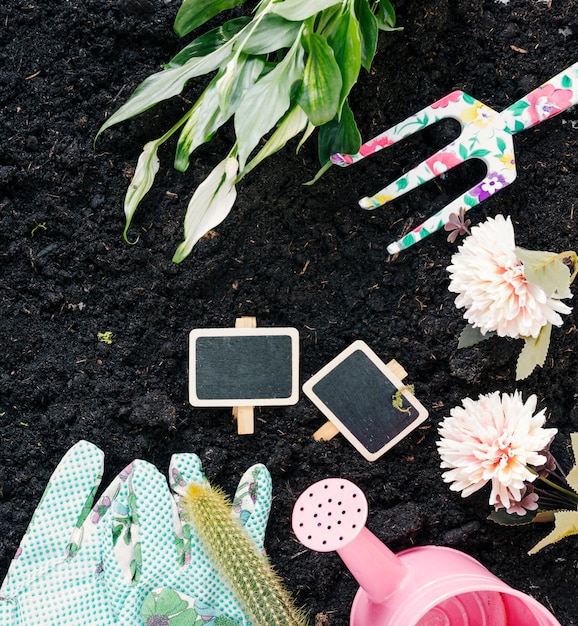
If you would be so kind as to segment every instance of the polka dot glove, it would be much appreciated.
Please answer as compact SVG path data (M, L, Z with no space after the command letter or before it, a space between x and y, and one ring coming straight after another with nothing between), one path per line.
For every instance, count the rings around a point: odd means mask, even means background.
M164 476L148 463L141 461L134 462L122 487L111 508L113 514L110 518L111 532L106 534L103 555L103 570L107 588L118 624L125 626L136 624L167 624L169 616L179 624L194 624L193 611L199 616L199 624L229 624L235 622L245 625L248 621L227 585L222 581L190 525L183 515L176 490L190 482L201 483L206 482L200 459L194 454L176 454L172 458L169 470L170 490ZM271 505L271 478L265 466L258 464L248 469L239 483L233 502L232 515L237 517L258 548L263 550L265 532Z
M114 623L103 578L96 575L101 561L100 539L95 525L83 527L83 522L89 514L94 495L102 477L103 453L89 442L81 441L71 448L61 461L52 476L0 589L0 626L62 626L88 624L103 626ZM113 484L105 499L118 486ZM81 541L82 549L76 550Z
M147 613L184 607L175 603L177 598L185 598L205 624L248 623L226 586L219 578L191 529L180 513L177 496L171 491L164 476L150 463L138 460L127 467L104 492L94 507L90 508L102 476L103 453L92 444L82 441L69 450L53 474L0 590L0 626L75 626L142 625ZM241 480L234 501L233 514L238 516L257 546L262 550L271 501L271 480L265 466L257 465L248 470ZM171 487L205 480L200 461L195 454L180 454L173 457L170 468ZM158 593L148 594L159 587L172 588ZM166 616L160 624L173 623Z

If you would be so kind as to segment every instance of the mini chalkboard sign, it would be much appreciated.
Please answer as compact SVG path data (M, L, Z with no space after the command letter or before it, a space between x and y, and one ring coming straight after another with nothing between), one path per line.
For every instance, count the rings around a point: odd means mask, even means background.
M258 328L238 322L235 328L221 329L193 329L189 337L189 400L191 405L197 407L234 407L234 413L237 418L239 435L253 433L253 419L252 406L281 406L295 404L299 396L299 371L298 331L293 328Z
M327 440L340 431L367 460L375 461L427 418L428 412L401 381L407 374L395 360L386 365L363 341L356 341L303 385L303 391L330 421L315 433L314 438Z

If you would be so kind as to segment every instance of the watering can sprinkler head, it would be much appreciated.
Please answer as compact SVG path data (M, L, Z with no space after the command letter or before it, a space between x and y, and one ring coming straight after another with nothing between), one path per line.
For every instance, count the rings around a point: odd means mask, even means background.
M346 479L332 478L317 482L302 493L295 504L292 517L293 529L299 541L308 548L321 552L336 551L342 559L360 586L352 606L350 626L561 626L552 614L542 605L532 598L508 586L474 559L459 551L447 547L425 546L406 550L396 555L385 546L365 525L368 513L368 504L363 492L354 484Z
M407 573L405 566L365 525L368 513L368 505L364 493L354 484L347 480L334 478L317 482L306 490L297 501L293 513L293 529L300 542L310 549L321 552L336 551L357 581L374 603L381 603L396 590Z

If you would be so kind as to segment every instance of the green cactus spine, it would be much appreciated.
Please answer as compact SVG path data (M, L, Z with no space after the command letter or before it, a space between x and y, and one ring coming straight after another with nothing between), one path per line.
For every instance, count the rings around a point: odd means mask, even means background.
M258 552L255 545L239 524L231 515L231 505L226 495L219 489L207 485L190 484L184 489L183 498L184 510L194 527L204 547L216 568L229 585L242 608L255 626L307 626L308 622L304 612L296 608L280 577L273 570L266 556Z

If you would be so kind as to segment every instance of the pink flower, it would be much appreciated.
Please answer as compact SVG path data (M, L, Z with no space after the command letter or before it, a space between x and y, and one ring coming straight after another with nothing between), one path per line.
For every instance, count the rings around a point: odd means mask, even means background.
M522 502L527 490L526 483L532 483L538 475L527 466L540 466L546 459L540 452L547 447L558 430L542 428L545 422L545 409L534 415L537 400L534 394L524 403L518 391L510 395L497 392L479 396L477 401L467 398L462 401L462 406L455 407L442 422L439 429L440 439L436 444L442 461L441 467L448 469L442 476L444 482L451 483L450 490L462 492L462 497L466 497L482 488L486 483L491 483L490 504L513 511Z
M456 90L445 96L434 103L431 106L432 109L442 108L446 108L449 104L457 102L462 98L462 91Z
M457 156L450 152L442 152L428 158L426 161L427 166L434 174L439 175L449 170L463 162Z
M363 144L360 149L358 153L365 157L370 155L394 143L392 139L386 136L378 136Z
M532 93L527 96L526 100L530 105L528 111L532 124L536 124L571 106L573 92L569 89L556 89L554 85L549 83L542 86Z
M479 328L482 335L494 331L500 336L517 337L537 337L542 327L549 323L559 326L564 322L559 314L569 314L572 310L558 299L547 296L542 288L526 279L523 265L516 256L513 226L510 219L499 215L471 229L471 233L453 256L447 269L451 275L449 290L458 294L455 300L456 307L465 309L464 318L475 328Z
M538 502L539 498L538 494L534 493L532 485L529 485L519 502L510 501L510 506L506 508L498 497L494 507L497 510L505 507L508 514L516 514L520 516L524 516L530 511L534 511L538 509Z

